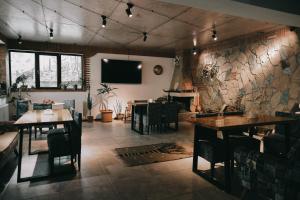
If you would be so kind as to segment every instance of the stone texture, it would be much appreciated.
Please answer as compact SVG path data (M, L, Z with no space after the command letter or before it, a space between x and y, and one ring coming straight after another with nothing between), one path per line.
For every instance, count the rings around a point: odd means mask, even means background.
M193 82L201 83L201 87L197 88L200 94L203 109L219 109L223 103L235 106L239 102L247 111L254 110L260 113L273 113L277 110L282 111L289 111L290 107L296 102L300 102L300 51L298 39L300 34L288 30L284 31L279 31L274 33L275 37L269 37L253 39L245 42L238 42L239 46L229 47L221 46L211 49L204 49L198 58L199 60L197 66L192 67L196 69L197 73L192 74L192 78ZM211 69L215 64L219 66L218 74L213 78L203 79L203 69Z

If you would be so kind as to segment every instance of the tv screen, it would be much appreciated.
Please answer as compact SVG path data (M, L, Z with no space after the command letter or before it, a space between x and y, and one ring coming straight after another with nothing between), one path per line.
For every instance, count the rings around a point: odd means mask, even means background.
M107 59L101 59L101 82L104 83L123 83L140 84L142 80L142 65L140 61L119 60Z

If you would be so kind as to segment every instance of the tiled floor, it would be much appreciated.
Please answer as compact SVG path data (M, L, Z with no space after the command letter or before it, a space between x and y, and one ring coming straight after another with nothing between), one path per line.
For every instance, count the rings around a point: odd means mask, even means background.
M191 158L133 167L126 167L116 155L113 149L117 147L136 146L140 145L174 141L186 146L192 147L193 133L193 126L188 123L181 123L178 133L171 132L162 134L156 133L149 135L140 135L130 130L130 125L119 121L111 123L106 123L96 122L92 124L84 123L82 142L83 142L82 153L82 170L75 175L70 175L47 181L35 182L16 183L16 171L2 195L3 200L12 200L25 199L40 200L44 199L73 200L81 199L98 200L150 200L154 199L179 200L185 200L194 199L203 200L207 199L214 200L235 199L235 198L218 189L195 174L191 170L192 162ZM32 173L37 157L33 156L28 157L24 146L24 163L25 173ZM33 144L35 148L44 146L40 143ZM25 141L29 140L26 136Z

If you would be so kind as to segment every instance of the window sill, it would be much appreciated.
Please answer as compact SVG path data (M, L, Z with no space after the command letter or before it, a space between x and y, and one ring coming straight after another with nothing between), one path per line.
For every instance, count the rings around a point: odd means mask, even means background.
M80 89L76 90L72 89L62 90L64 89L28 89L27 93L28 92L86 92L86 90Z

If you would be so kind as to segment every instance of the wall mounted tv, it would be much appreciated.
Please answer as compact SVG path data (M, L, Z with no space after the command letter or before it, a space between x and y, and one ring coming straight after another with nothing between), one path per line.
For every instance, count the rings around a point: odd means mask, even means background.
M140 84L142 81L142 63L139 61L120 60L106 59L101 59L101 82L104 83L121 83L136 84Z

